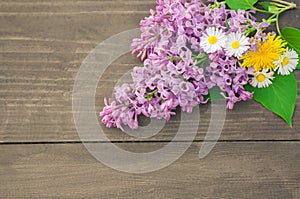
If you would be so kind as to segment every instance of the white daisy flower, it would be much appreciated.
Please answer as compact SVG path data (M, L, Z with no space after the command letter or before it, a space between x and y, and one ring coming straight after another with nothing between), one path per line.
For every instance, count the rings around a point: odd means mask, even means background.
M297 52L292 49L288 49L288 47L286 51L279 59L280 60L275 61L273 64L277 67L276 70L278 69L277 73L281 75L288 75L295 70L297 65L298 65L298 60L299 56L298 56Z
M274 76L274 72L268 72L268 69L264 69L266 70L256 72L254 73L254 77L249 81L250 83L253 87L264 88L268 87L273 83L270 81L274 79L273 74Z
M234 32L236 33L231 33L227 36L227 40L225 49L227 57L228 56L233 56L233 55L238 58L243 55L243 53L247 51L250 47L249 46L250 44L247 37L242 34L238 32Z
M227 38L226 37L225 33L221 30L214 27L209 27L205 32L203 36L200 39L200 47L207 53L212 53L217 51L220 50L225 47Z

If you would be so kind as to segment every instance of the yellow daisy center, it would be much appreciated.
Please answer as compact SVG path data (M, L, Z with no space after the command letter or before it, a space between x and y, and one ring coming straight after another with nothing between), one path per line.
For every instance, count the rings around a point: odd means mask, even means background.
M217 43L218 40L216 36L210 36L208 39L208 43L210 44L214 44Z
M233 49L237 49L241 46L240 45L239 41L235 40L237 41L232 42L232 47Z
M259 42L258 45L258 49L255 51L250 51L240 59L243 60L242 66L245 67L249 68L254 67L255 72L256 71L260 71L263 69L268 69L273 70L277 67L272 63L278 60L279 58L286 50L285 48L286 42L281 39L280 36L276 37L276 35L271 35L269 32L268 36L268 40L265 42Z
M260 83L265 81L266 78L265 75L261 74L259 74L256 78L259 83L260 81Z
M285 57L282 62L282 64L281 62L282 66L285 66L289 64L290 60L288 57Z

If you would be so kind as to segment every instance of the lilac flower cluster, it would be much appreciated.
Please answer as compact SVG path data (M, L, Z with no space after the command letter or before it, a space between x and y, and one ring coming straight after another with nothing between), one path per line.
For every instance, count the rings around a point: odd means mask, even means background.
M115 88L115 100L105 99L105 106L103 110L100 114L103 123L108 127L116 127L123 130L122 125L127 125L133 129L138 128L138 116L142 114L147 117L169 120L171 116L175 114L174 111L179 105L184 112L192 112L194 106L209 102L209 90L216 87L220 89L220 93L227 101L227 108L232 109L235 103L244 100L252 99L252 93L246 91L245 86L249 80L249 75L254 72L241 67L239 61L236 57L227 55L225 49L218 49L217 51L210 53L205 52L200 43L203 36L208 28L213 27L227 34L238 32L244 34L250 32L249 25L253 23L258 26L255 22L256 19L252 16L253 11L235 11L227 9L223 3L206 5L199 0L192 0L188 2L185 0L157 0L157 6L155 11L151 10L151 15L140 22L142 33L140 38L134 39L132 46L134 49L133 54L137 54L144 62L144 66L134 68L132 74L133 83L120 86ZM262 28L267 24L261 24ZM255 42L249 41L251 44Z

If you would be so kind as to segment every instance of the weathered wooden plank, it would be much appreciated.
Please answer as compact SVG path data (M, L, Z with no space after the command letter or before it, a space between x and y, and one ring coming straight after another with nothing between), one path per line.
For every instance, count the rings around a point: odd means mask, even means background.
M299 142L275 143L218 143L211 153L204 159L199 160L198 155L200 143L194 143L180 159L166 168L146 174L133 174L116 171L104 165L93 158L81 144L51 145L0 145L0 194L1 198L93 198L97 197L102 198L210 198L300 198L300 158L299 154L300 146ZM151 151L164 146L164 143L132 143L118 145L124 149L136 152ZM170 152L170 156L175 155Z
M67 63L65 65L63 60L56 59L57 63L47 62L41 62L40 58L51 60L52 54L50 53L44 58L41 56L28 56L20 57L21 53L17 58L19 62L14 63L14 58L12 55L10 59L3 62L3 69L0 75L1 87L0 85L3 115L2 113L1 137L3 142L16 141L47 141L78 140L72 117L72 91L75 77L81 62L74 63ZM297 126L298 124L296 119L294 129L289 129L280 118L261 108L261 106L253 102L239 103L233 111L228 112L222 139L299 139L299 134ZM101 110L103 106L103 98L111 95L114 86L121 76L129 70L135 65L139 65L141 63L131 55L127 54L119 59L109 67L100 80L96 94L96 109L95 114ZM151 140L163 139L168 141L176 132L180 118L175 116L168 124L162 132ZM197 139L203 139L206 132L210 118L210 105L206 105L201 108L202 119ZM105 129L111 139L115 140L126 139L134 139L122 134L118 131ZM252 128L254 123L259 125L254 129ZM68 53L60 56L61 58L66 57ZM191 133L188 127L186 134ZM32 57L38 60L33 62ZM298 81L299 79L299 73L297 72ZM298 111L295 116L297 120ZM190 121L193 123L198 121Z
M72 92L76 70L69 71L65 68L53 67L47 65L37 68L38 64L29 64L21 67L19 71L17 67L12 67L11 71L7 66L1 73L0 78L1 102L0 106L3 114L0 116L2 124L0 130L1 142L27 141L47 141L78 140L73 120L72 109ZM257 103L251 101L237 104L234 110L227 112L226 120L221 139L241 139L245 140L250 139L299 139L299 112L296 108L294 123L294 128L290 129L281 119L263 108ZM133 63L135 62L125 57L120 59L119 63L113 64L102 77L96 91L96 106L95 115L103 108L103 98L111 95L114 86L118 79L131 68ZM177 116L167 123L163 131L150 140L170 140L176 133L181 118ZM199 126L197 139L203 139L208 127L210 120L210 104L201 107L201 120ZM119 130L103 128L112 140L129 139L135 139L121 133ZM186 125L186 134L193 133L189 127L189 122ZM298 81L300 78L299 73L297 72ZM90 125L87 120L86 126ZM193 123L198 121L189 121ZM297 106L300 105L298 100Z
M143 0L139 1L135 0L128 0L124 1L116 0L101 0L103 1L95 0L68 0L60 1L54 0L50 1L32 0L14 1L16 0L10 1L9 0L4 2L0 2L1 7L0 12L7 13L18 13L22 12L27 13L33 13L37 12L39 13L43 12L45 13L54 12L52 13L59 12L75 12L90 11L88 12L97 11L109 11L107 10L118 11L139 10L147 6L151 6L155 3L151 0ZM101 7L98 6L101 5Z
M0 142L63 141L78 141L72 113L72 94L75 77L83 60L94 47L102 41L111 36L122 31L138 27L139 21L146 16L150 8L154 8L156 2L151 0L137 1L77 1L73 0L65 1L56 1L28 0L24 1L0 1L0 122ZM290 129L281 119L254 102L238 103L234 110L227 112L226 120L221 139L226 140L299 140L300 136L299 108L296 109L294 120L294 128ZM95 99L96 103L95 115L103 108L103 98L111 95L114 86L121 77L134 66L142 64L135 57L128 53L117 60L108 68L99 81ZM201 106L201 121L187 121L185 125L186 136L194 132L189 125L199 122L198 134L196 139L203 140L209 125L211 113L210 105ZM170 140L176 134L180 120L180 114L171 120L158 135L147 140ZM299 8L282 16L280 23L298 27ZM108 129L102 128L111 140L137 140L115 129ZM297 72L298 85L300 85L300 73ZM147 120L142 119L142 123L147 124ZM91 123L86 121L87 129ZM300 106L299 99L296 106ZM91 92L88 88L86 92Z

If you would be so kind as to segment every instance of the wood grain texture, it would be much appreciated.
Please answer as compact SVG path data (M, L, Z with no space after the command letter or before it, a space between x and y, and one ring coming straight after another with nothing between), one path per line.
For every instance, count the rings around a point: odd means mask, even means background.
M95 46L104 40L117 33L133 28L137 28L140 20L149 14L149 9L155 7L155 2L150 0L138 1L131 0L127 1L53 1L28 0L24 1L0 1L0 8L0 112L0 142L53 141L79 141L74 124L72 110L72 91L75 78L81 64L84 59ZM257 103L251 101L244 103L238 103L234 111L228 111L221 139L226 140L254 140L258 139L273 140L299 140L300 136L300 113L297 107L294 119L294 128L290 129L281 119L263 108ZM111 95L113 88L120 77L134 66L142 64L133 55L126 54L114 62L100 79L96 95L96 114L103 108L103 98ZM148 140L170 140L176 133L181 118L177 116L167 123L162 131ZM197 139L202 140L206 134L210 119L210 105L201 106L201 119L198 132ZM298 27L299 8L282 16L280 23ZM135 138L125 135L118 130L102 128L111 140L137 140ZM300 73L297 72L298 85L300 80ZM146 119L141 122L147 124ZM187 127L187 134L191 133ZM189 121L194 123L199 121Z
M76 75L85 57L100 43L111 36L123 31L139 27L139 21L149 14L149 9L156 7L154 0L21 0L0 0L0 154L0 198L231 198L256 198L260 199L277 198L300 198L300 174L299 169L300 151L300 100L298 95L297 106L294 117L294 128L290 128L278 117L265 109L259 104L253 101L242 102L236 105L234 110L227 112L225 123L220 140L210 154L203 160L198 159L198 153L209 125L212 110L211 103L200 107L201 121L190 119L183 123L185 131L181 139L194 133L191 124L199 124L198 132L195 141L181 158L166 168L148 174L132 174L116 171L104 165L91 156L81 143L74 124L72 110L72 101L73 87ZM146 139L134 138L116 129L107 129L102 124L102 129L110 140L117 141L116 145L126 150L136 152L150 152L165 146L176 134L181 121L179 109L176 116L170 120L156 136ZM123 75L141 62L129 53L114 61L100 79L96 91L96 115L103 107L103 98L111 95L115 85ZM280 22L281 26L291 26L299 28L300 8L281 15ZM300 86L300 72L296 71L298 86ZM146 126L149 120L142 118L141 123ZM91 124L87 120L86 129ZM294 1L300 6L300 0ZM171 152L170 157L176 155Z
M120 172L110 169L94 159L81 144L43 145L0 145L0 190L1 198L125 198L240 198L277 199L300 198L300 173L299 169L300 159L299 153L300 147L299 142L255 143L218 143L209 156L202 160L198 159L198 152L201 143L194 143L182 157L170 166L155 172L144 174L132 174ZM155 143L138 143L134 144L119 144L120 147L136 152L145 151L151 151L164 145Z
M72 93L75 77L83 60L92 49L99 43L110 36L128 29L137 28L140 20L149 14L149 9L156 3L152 1L4 1L0 1L0 8L0 94L0 123L0 141L47 141L78 140L72 114ZM134 62L127 61L127 65L133 66ZM121 68L125 65L121 63L116 64ZM122 69L117 74L123 73Z

